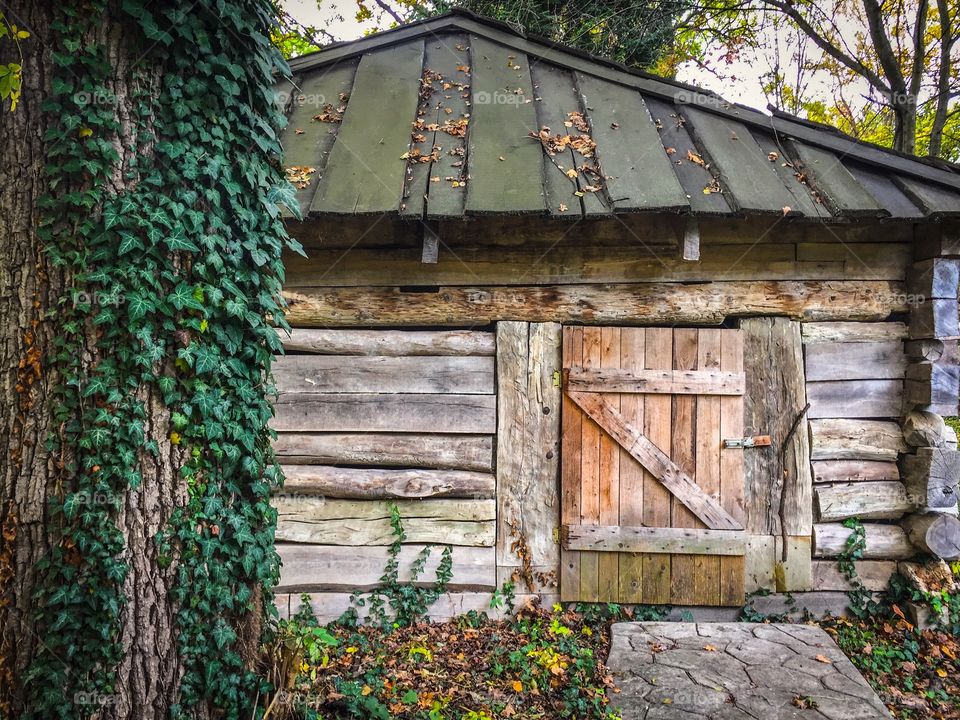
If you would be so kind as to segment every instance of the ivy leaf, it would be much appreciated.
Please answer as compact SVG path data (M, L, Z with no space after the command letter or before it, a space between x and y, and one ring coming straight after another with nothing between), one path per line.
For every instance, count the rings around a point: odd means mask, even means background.
M179 283L169 296L169 300L178 311L187 308L197 310L202 310L203 306L195 299L193 287L185 283Z
M218 649L222 649L236 641L236 633L221 617L216 621L211 634L216 644Z

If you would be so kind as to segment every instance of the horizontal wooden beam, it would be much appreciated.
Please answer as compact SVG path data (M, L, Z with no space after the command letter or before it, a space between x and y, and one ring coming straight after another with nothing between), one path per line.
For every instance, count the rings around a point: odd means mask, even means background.
M801 329L803 344L830 343L879 342L907 339L909 332L908 326L904 323L898 322L853 322L841 321L837 322L803 322Z
M483 499L495 497L495 476L491 473L451 470L397 469L376 468L372 469L346 468L318 465L283 465L282 469L285 477L283 493L287 494L300 493L328 498L381 500L388 499L461 498Z
M611 368L596 369L578 368L564 368L564 384L570 391L589 392L718 395L743 395L745 382L745 373L700 370L626 370Z
M808 417L812 419L827 418L890 418L901 415L904 383L898 379L881 379L879 380L844 380L820 382L808 382L806 386L807 396L810 406Z
M814 493L820 522L839 521L854 517L877 520L882 519L898 519L915 507L915 503L908 495L904 485L897 481L880 481L815 486Z
M389 432L491 434L496 431L496 399L495 395L416 394L394 395L360 394L330 394L321 396L297 393L280 394L275 405L275 416L271 424L276 431L291 432L356 432Z
M743 556L746 549L746 531L675 528L660 528L636 526L607 526L563 525L561 539L562 547L569 550L615 552Z
M323 329L294 329L288 334L281 332L281 340L286 351L336 355L357 355L402 356L412 355L493 356L495 352L495 335L489 332L458 330L420 331L401 330Z
M485 471L493 471L493 437L489 435L422 434L406 433L280 432L272 445L281 462L292 464L305 464L388 467L397 468L422 468Z
M278 512L276 536L278 541L346 546L389 545L395 540L391 524L390 502L369 500L329 500L301 495L280 495L273 498L271 503ZM494 500L469 500L433 499L429 500L398 500L394 503L398 507L408 542L490 547L495 544L496 504Z
M887 590L891 577L897 573L897 562L890 560L867 560L853 562L857 580L869 591L880 592ZM841 591L848 592L854 589L849 579L841 573L836 561L824 560L818 560L812 562L812 589L818 591Z
M908 559L917 554L917 550L910 542L905 531L899 525L872 523L864 523L865 543L861 559L872 560L899 560ZM814 556L818 558L837 558L847 551L847 540L854 531L840 523L818 523L813 525Z
M281 393L295 392L309 394L350 393L426 393L493 394L495 390L494 373L494 358L490 356L451 357L447 356L366 356L350 357L326 355L281 356L274 360L272 371L277 389Z
M896 481L900 479L900 473L897 463L892 461L866 460L818 460L812 462L813 478L815 483L838 483L885 481Z
M388 548L384 546L337 546L278 543L277 548L282 564L280 581L276 589L280 592L367 591L383 586L381 579L388 560ZM493 548L469 547L453 547L452 551L453 575L447 588L451 590L482 590L496 587L495 552ZM411 564L424 549L425 545L410 544L402 546L398 560L398 580L403 583L411 583ZM434 583L443 548L434 546L421 574L414 584L421 587Z
M896 422L871 420L831 419L816 419L810 422L811 446L811 460L861 460L896 461L900 452L906 452L907 448L900 426Z
M759 315L780 315L808 321L850 319L869 321L886 319L890 314L907 310L903 283L888 281L824 281L804 282L746 281L691 284L667 283L583 285L439 287L408 291L402 288L287 288L283 294L289 306L285 317L290 324L298 327L367 326L488 324L498 320L578 322L621 324L648 323L692 323L720 326L728 317Z
M805 349L806 381L860 380L865 379L903 379L906 368L907 359L904 353L903 342L899 339L877 342L821 342L808 344Z

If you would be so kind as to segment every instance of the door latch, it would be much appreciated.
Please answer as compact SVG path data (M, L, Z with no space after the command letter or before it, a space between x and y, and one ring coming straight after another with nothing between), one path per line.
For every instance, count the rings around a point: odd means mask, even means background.
M743 449L771 445L771 437L768 435L759 435L747 437L723 439L723 447L726 449Z

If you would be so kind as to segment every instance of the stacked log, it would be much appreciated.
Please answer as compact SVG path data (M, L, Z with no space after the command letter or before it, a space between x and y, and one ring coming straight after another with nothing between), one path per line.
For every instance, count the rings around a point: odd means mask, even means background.
M908 271L908 285L910 312L910 341L904 346L910 362L906 370L902 427L910 451L900 457L900 466L907 494L916 512L904 518L902 525L910 541L919 551L946 559L960 557L960 522L957 518L957 485L960 478L960 453L957 449L956 435L944 422L942 416L957 416L960 391L960 368L958 364L958 281L960 277L960 240L949 233L936 229L917 243L917 260Z

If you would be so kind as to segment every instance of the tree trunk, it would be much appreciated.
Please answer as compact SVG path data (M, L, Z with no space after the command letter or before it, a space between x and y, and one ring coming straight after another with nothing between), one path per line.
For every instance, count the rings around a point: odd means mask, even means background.
M917 97L907 92L893 92L892 105L895 122L893 148L898 151L910 154L914 154L916 150L917 110Z
M0 111L0 287L5 311L0 317L0 446L5 450L0 468L0 516L4 525L0 547L0 716L8 718L34 717L38 682L29 680L27 670L44 652L58 657L57 638L35 625L38 591L50 590L47 574L36 566L57 545L63 547L62 536L48 508L73 487L60 462L43 447L48 434L60 430L52 425L51 402L58 377L49 360L59 323L54 303L67 287L69 292L85 292L48 261L36 229L41 215L36 202L50 191L44 169L48 160L43 137L51 118L40 109L54 72L51 50L59 45L59 32L51 27L61 9L58 4L14 0L3 9L8 21L28 30L32 36L22 42L24 86L20 105L14 112ZM128 491L113 518L124 539L122 557L129 569L121 591L126 600L116 632L122 649L112 696L83 692L67 666L62 717L135 718L166 718L177 699L181 669L175 626L176 608L170 596L176 565L160 568L155 538L185 494L177 474L181 463L180 450L169 443L168 410L145 390L140 396L149 413L145 439L158 441L158 455L140 454L141 485ZM109 8L90 40L104 45L112 70L107 98L89 97L88 102L111 102L121 129L112 141L121 156L108 187L111 193L120 193L135 182L121 170L136 143L131 95L134 83L156 83L161 73L132 44L141 34L115 6ZM100 360L92 327L83 360L88 368ZM18 57L12 43L0 43L4 63ZM131 66L137 65L136 82Z

